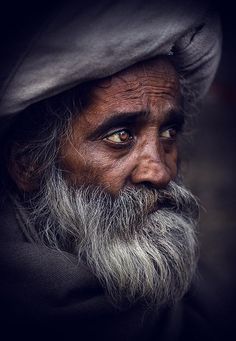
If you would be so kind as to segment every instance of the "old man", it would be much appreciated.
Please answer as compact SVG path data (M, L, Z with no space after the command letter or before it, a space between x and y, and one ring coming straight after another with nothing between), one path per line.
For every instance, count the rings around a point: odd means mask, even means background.
M31 24L32 37L27 37L14 55L16 59L14 66L4 68L1 96L2 135L1 246L1 264L3 271L1 286L2 321L9 337L17 330L19 337L30 338L33 328L38 328L33 338L52 337L65 340L77 335L81 339L126 340L172 340L203 336L206 331L204 318L186 293L194 279L198 259L196 232L199 211L197 200L183 185L179 168L179 141L191 105L203 97L214 77L220 55L220 34L217 16L207 6L187 1L178 6L171 2L161 1L145 4L139 0L125 5L119 2L104 1L95 6L91 4L63 4L53 11L46 12L39 29Z

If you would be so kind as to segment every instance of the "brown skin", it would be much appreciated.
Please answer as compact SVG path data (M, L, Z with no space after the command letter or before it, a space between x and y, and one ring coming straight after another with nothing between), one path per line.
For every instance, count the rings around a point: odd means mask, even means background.
M119 191L127 186L147 185L158 189L164 187L176 177L178 156L177 149L177 136L183 122L180 105L181 100L179 83L176 71L167 58L160 57L133 66L110 77L97 81L91 86L89 94L89 102L79 114L75 113L72 125L72 135L62 142L59 158L60 165L69 183L77 187L90 184L102 186L115 196ZM17 162L14 153L19 146L14 145L11 151L8 171L21 191L30 192L38 189L38 184L33 180L31 175L36 173L34 165L25 164L23 159Z
M66 177L72 185L77 186L89 184L100 185L105 188L112 194L116 195L119 191L127 186L147 185L158 189L166 186L177 174L177 136L182 124L183 117L180 113L180 87L176 71L169 61L164 57L135 65L111 77L98 81L91 91L91 99L89 104L74 120L72 124L72 136L63 142L60 154L60 164L65 173ZM117 119L111 121L112 117Z

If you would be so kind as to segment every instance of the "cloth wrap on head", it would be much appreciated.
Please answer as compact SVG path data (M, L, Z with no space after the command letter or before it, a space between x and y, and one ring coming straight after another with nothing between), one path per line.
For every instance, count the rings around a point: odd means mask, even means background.
M213 79L219 62L221 46L221 35L218 17L206 5L199 2L183 0L177 2L165 0L147 1L140 0L123 2L110 0L93 3L88 1L82 5L77 2L59 5L44 18L36 30L32 26L32 36L25 42L22 38L22 44L18 42L18 50L15 54L15 60L11 61L11 70L3 65L2 70L0 89L0 117L19 112L34 103L57 94L86 81L106 77L140 61L152 58L158 55L173 55L173 60L179 73L184 77L186 86L193 92L196 99L202 98L207 91Z

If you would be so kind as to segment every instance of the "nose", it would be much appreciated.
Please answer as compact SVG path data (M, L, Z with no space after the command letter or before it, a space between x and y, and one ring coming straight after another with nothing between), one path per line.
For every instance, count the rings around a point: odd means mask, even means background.
M155 148L145 148L140 154L137 159L136 167L133 170L131 176L131 180L133 184L142 184L151 186L157 188L162 188L166 187L171 180L171 172L165 163L158 150L155 145Z

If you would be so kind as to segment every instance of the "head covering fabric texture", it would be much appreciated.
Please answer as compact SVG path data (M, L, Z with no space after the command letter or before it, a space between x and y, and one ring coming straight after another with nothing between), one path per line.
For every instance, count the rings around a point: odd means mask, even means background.
M203 97L207 91L213 79L219 62L221 46L221 36L219 19L206 5L200 2L183 0L177 2L165 0L147 1L140 0L123 2L119 1L103 0L95 4L89 1L85 4L64 2L45 15L36 27L31 27L32 34L28 34L27 40L17 45L17 52L11 61L11 71L3 62L0 89L0 115L4 116L19 112L34 103L60 93L86 81L102 78L113 74L138 62L152 58L159 55L173 55L173 60L179 73L183 76L187 85L194 94L196 99ZM5 64L9 62L7 55Z

